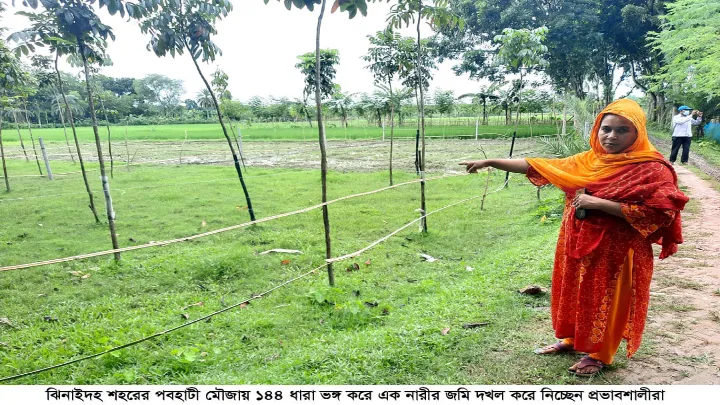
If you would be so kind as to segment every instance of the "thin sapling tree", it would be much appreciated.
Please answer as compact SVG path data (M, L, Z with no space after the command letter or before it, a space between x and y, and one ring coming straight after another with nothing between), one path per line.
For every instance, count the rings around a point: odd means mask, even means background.
M251 221L256 219L249 192L242 173L240 159L225 124L218 99L211 85L200 68L199 61L212 63L221 52L220 48L213 42L212 38L217 32L215 25L217 21L227 16L232 9L232 3L228 0L151 0L152 4L136 16L140 19L140 28L143 33L149 34L151 38L147 48L160 57L182 55L186 52L190 55L195 67L205 86L217 115L222 130L231 152L235 168L244 193ZM135 13L130 16L136 17Z

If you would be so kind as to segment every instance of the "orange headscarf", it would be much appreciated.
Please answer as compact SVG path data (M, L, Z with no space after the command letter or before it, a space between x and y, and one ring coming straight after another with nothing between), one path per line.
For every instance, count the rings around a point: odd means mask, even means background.
M627 99L620 99L610 104L600 112L596 119L590 135L591 150L562 159L528 158L527 162L538 172L551 183L567 192L572 192L608 178L616 174L625 166L629 164L652 161L665 162L664 158L649 141L646 126L646 117L641 107L634 101ZM626 150L622 153L616 154L608 154L599 142L598 135L602 119L607 114L613 114L621 116L631 121L637 130L637 140Z

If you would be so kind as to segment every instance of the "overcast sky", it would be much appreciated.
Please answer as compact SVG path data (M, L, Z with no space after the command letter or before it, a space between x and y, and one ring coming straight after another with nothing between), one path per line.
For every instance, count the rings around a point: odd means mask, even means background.
M303 78L295 66L298 55L314 51L318 8L313 13L305 9L288 11L281 2L271 0L266 6L262 0L242 0L233 2L234 10L219 24L215 42L224 52L213 65L201 65L207 77L219 66L230 76L229 88L234 98L245 101L254 96L302 97ZM357 16L350 21L345 13L327 13L323 21L321 47L339 49L340 57L336 81L346 93L373 91L373 79L361 58L367 51L369 44L367 37L386 27L385 19L390 7L387 3L370 4L367 17ZM183 80L187 97L193 98L204 87L188 55L159 58L146 49L148 39L134 22L128 22L118 16L110 18L104 9L100 14L104 22L113 27L117 39L109 44L109 54L115 65L103 68L102 73L109 76L140 78L152 72ZM432 81L431 94L437 88L455 91L456 95L475 91L482 84L471 80L465 75L457 77L452 70L453 62L447 62L438 66ZM13 15L15 10L10 6L4 21L10 32L22 29L27 24L25 18ZM414 29L405 29L402 35L414 35ZM426 37L432 34L428 26L423 24ZM79 72L66 65L63 70Z
M200 65L207 76L218 66L230 76L229 88L235 99L246 100L253 96L302 97L303 77L295 67L298 55L314 51L318 8L313 13L305 9L288 11L281 2L271 0L266 6L262 0L233 1L234 10L219 25L215 41L223 52L214 65ZM329 7L323 20L321 48L339 49L340 59L336 79L346 93L373 91L373 79L360 57L366 53L369 45L367 36L385 28L389 4L370 4L367 17L357 16L350 21L345 13L329 14ZM204 87L188 55L159 58L145 48L149 39L140 32L136 23L126 21L118 16L110 18L104 10L100 15L105 23L113 27L117 40L109 44L109 54L115 65L101 69L103 74L115 77L142 77L148 74L157 73L183 80L187 96L192 97ZM458 77L450 70L454 63L445 63L435 72L431 92L436 88L455 91L457 95L473 91L479 84L464 77ZM22 29L26 24L26 18L13 15L14 9L10 6L4 21L10 32ZM415 30L405 30L403 35L413 35ZM432 34L429 27L425 25L426 35ZM62 70L73 70L66 64Z

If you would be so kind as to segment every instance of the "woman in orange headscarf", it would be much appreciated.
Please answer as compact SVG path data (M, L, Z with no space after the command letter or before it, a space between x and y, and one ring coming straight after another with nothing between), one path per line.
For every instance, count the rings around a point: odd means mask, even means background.
M609 104L596 118L590 138L591 150L563 159L497 159L463 162L469 172L488 167L525 174L532 183L538 186L551 183L566 193L565 209L559 235L552 278L551 301L552 322L558 343L535 350L539 355L577 351L589 353L568 370L580 376L592 376L611 363L623 338L627 340L627 356L631 357L639 348L647 314L653 265L652 242L662 245L661 260L677 252L677 244L682 243L680 212L689 199L677 188L677 176L669 162L655 149L648 139L645 116L640 106L632 100L622 99Z

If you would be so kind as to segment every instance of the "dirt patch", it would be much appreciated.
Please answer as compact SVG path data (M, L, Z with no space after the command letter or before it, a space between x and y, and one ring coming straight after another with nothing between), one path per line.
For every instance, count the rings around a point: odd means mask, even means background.
M196 164L232 165L232 158L227 143L223 141L183 141L163 142L134 141L125 146L123 142L113 143L113 152L116 165L124 166L129 159L132 165L143 165L152 164L163 165ZM319 145L316 141L297 142L293 141L277 142L245 142L242 147L245 164L250 167L301 169L320 169ZM427 172L446 172L459 170L457 164L460 159L483 159L482 150L490 157L508 157L511 141L507 138L477 141L473 140L441 139L427 139L426 148ZM327 143L329 169L338 171L369 172L387 169L390 153L390 140L334 140ZM415 140L402 139L394 141L393 154L393 167L400 171L415 171ZM514 156L519 157L527 155L538 148L537 141L527 138L518 138L515 143ZM63 144L55 143L49 146L53 152L51 160L71 160ZM94 144L86 144L82 146L85 161L98 161Z
M626 384L720 384L720 307L720 193L709 184L682 166L676 166L681 186L686 187L695 208L683 212L683 232L686 242L681 245L677 254L663 261L656 260L654 278L651 290L651 301L644 343L648 348L635 356L628 364L627 368L617 371L619 379Z

